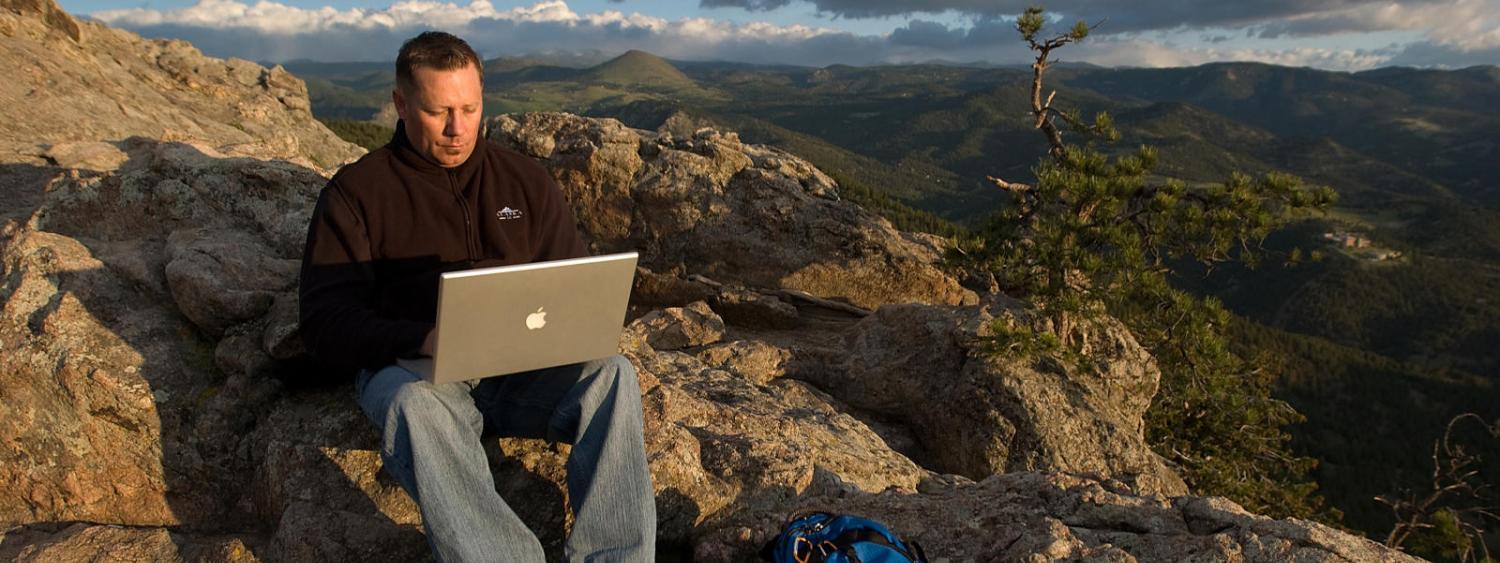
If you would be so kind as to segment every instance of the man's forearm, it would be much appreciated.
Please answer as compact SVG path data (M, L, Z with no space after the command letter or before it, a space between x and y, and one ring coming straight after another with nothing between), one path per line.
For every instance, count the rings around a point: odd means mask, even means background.
M332 307L324 306L307 312L302 321L304 339L313 355L331 363L378 369L394 362L397 358L421 353L432 327L430 323L380 318L371 311L358 307Z

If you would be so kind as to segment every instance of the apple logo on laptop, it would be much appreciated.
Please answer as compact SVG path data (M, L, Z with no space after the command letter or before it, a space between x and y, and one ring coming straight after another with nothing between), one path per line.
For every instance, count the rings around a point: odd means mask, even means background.
M530 330L535 330L543 328L545 326L546 322L545 318L546 314L543 310L543 307L539 307L536 312L528 315L525 320L527 328Z

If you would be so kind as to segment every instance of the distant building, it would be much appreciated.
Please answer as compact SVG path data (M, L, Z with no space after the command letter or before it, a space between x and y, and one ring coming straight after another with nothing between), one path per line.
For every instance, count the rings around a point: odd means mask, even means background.
M1335 242L1341 246L1347 248L1371 248L1371 241L1362 234L1358 233L1342 232L1325 232L1322 238Z
M1343 246L1346 248L1366 248L1370 247L1370 240L1358 234L1349 233L1344 235L1341 241Z

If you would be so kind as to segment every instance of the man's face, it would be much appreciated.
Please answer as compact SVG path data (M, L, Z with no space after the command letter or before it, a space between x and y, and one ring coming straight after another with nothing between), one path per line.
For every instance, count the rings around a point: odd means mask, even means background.
M428 67L417 67L412 70L412 86L408 92L398 84L393 93L393 102L399 115L406 125L405 130L409 141L425 158L445 168L455 167L467 160L476 145L482 114L482 87L477 69L472 64L451 70L438 70Z

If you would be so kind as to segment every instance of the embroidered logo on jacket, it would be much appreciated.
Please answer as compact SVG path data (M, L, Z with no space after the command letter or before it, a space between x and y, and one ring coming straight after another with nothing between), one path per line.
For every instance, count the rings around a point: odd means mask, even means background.
M517 209L513 209L507 206L497 212L496 215L498 219L503 221L508 220L518 219L523 216L523 212Z

